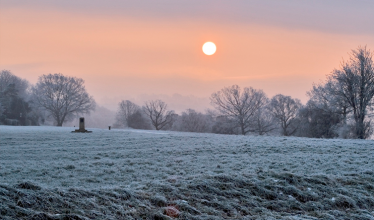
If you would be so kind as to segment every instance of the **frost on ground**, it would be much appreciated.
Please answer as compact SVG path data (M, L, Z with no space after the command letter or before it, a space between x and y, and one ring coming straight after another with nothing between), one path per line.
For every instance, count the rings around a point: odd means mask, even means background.
M69 133L73 128L39 127L14 127L0 126L0 219L200 219L374 219L374 143L369 140L331 140L298 138L238 136L169 132L89 129L94 131L89 134Z

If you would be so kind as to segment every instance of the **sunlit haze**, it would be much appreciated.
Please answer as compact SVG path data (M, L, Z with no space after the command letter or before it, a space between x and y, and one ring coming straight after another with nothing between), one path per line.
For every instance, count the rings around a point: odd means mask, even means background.
M348 58L348 52L362 45L374 50L374 31L372 21L374 21L374 1L333 0L305 1L288 0L242 1L204 1L190 0L174 1L170 0L154 1L94 1L0 0L0 70L6 69L18 76L35 83L41 74L56 73L83 78L88 92L93 95L97 103L112 110L116 110L118 102L123 99L129 99L139 104L151 98L161 98L177 111L187 108L202 110L210 107L209 96L224 87L236 84L263 90L270 97L279 93L300 99L304 104L307 100L306 92L311 89L313 84L325 79L325 75L338 68L343 60ZM202 45L209 41L214 42L220 51L211 56L202 53Z

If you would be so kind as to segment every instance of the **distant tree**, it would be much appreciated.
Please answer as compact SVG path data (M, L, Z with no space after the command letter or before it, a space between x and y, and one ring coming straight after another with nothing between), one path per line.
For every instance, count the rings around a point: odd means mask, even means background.
M211 116L207 114L203 114L192 109L187 109L186 111L182 112L182 115L178 117L177 121L175 124L175 130L181 131L194 132L201 132L199 133L207 132L211 132L212 126L212 121L213 121Z
M216 134L232 134L237 135L240 133L240 129L238 126L237 120L236 120L232 117L221 115L216 117L214 123L212 127L212 132Z
M95 102L92 96L89 96L84 86L84 80L79 78L66 76L60 74L49 74L40 76L36 85L32 88L35 104L46 110L54 120L58 126L62 126L64 122L72 118L78 114L86 114L95 109Z
M273 131L277 128L276 126L276 122L274 116L269 112L268 108L264 107L258 109L254 115L253 119L251 121L251 131L261 135L267 134Z
M309 109L313 108L314 109L327 114L337 114L343 116L344 122L347 118L347 116L351 111L350 106L346 99L340 96L333 95L334 88L340 87L335 80L334 82L330 77L325 84L317 84L313 85L312 91L306 92L310 99L308 106Z
M134 129L138 129L151 130L152 128L148 118L147 119L143 112L140 109L135 112L129 115L127 119L127 126L132 128Z
M13 119L17 119L19 121L19 125L29 125L27 121L28 120L33 119L29 117L29 114L31 111L32 110L28 102L26 102L23 98L17 97L13 99L10 106L10 112L8 108L8 110L6 113L7 118Z
M310 92L309 90L307 94L310 98L306 105L300 111L301 127L297 133L298 136L312 137L317 138L328 138L341 137L346 138L351 135L343 134L346 133L351 133L352 126L347 124L350 118L348 117L351 113L351 109L349 103L344 98L333 95L334 88L338 88L337 82L332 80L329 78L325 83L315 84Z
M271 113L277 120L282 130L282 135L287 136L293 135L296 131L298 127L299 121L297 117L298 115L299 110L302 106L301 102L297 99L293 99L289 96L285 96L281 94L278 94L273 97L270 102L268 109Z
M153 100L145 103L145 105L143 108L144 113L148 116L152 124L156 130L160 130L164 128L169 126L174 122L175 118L175 116L174 111L171 111L167 110L167 104L164 102L160 100Z
M20 97L21 98L25 98L27 93L27 91L29 84L27 80L24 80L18 77L13 74L8 70L2 70L0 74L0 102L4 108L6 112L5 113L6 115L11 112L12 112L11 105L14 100Z
M26 99L28 99L28 89L29 85L28 81L20 78L14 75L8 70L2 70L0 74L0 103L2 107L2 115L0 118L1 121L5 123L7 119L16 119L19 125L27 125L31 118L30 119L28 115L31 110L29 103Z
M371 134L370 121L367 117L370 110L373 106L374 88L374 76L373 53L365 47L360 47L357 49L352 51L349 61L345 62L341 65L340 69L336 69L328 76L328 80L332 85L327 92L330 96L342 101L346 105L348 106L355 122L355 133L357 138L362 139L368 138Z
M174 114L174 110L173 112L170 116L169 123L168 123L161 129L164 130L172 130L174 126L175 123L179 117L179 115L175 113Z
M5 114L7 118L9 118L7 115L12 113L13 111L12 107L12 103L19 98L15 83L10 83L12 84L8 84L5 88L5 86L3 87L1 92L0 93L0 102L4 107L4 114Z
M11 71L7 70L2 70L0 74L0 93L4 93L7 90L9 90L9 86L13 84L13 88L15 92L16 90L17 96L24 98L25 98L28 92L29 84L29 82L28 81L14 75Z
M335 110L330 108L326 105L321 105L316 103L315 104L313 100L309 100L307 104L299 110L300 126L296 135L301 136L315 138L334 138L340 136L336 130L341 124L344 120L343 114L338 114Z
M116 119L117 123L123 127L132 127L128 125L129 117L134 114L138 112L141 108L139 106L132 102L128 100L123 100L119 103L119 107L116 115Z
M266 103L266 97L265 93L261 90L257 90L252 88L244 88L242 91L238 85L232 85L234 86L224 88L220 91L216 92L212 94L210 99L212 104L222 115L233 118L236 122L240 130L242 135L247 134L250 130L250 121L255 114L257 110L264 106Z
M313 89L308 93L311 103L313 103L313 108L319 111L325 115L340 115L341 119L339 123L335 125L329 124L337 130L344 131L343 133L339 132L341 137L356 138L362 139L367 138L371 135L372 131L370 123L371 121L369 114L373 106L374 86L374 76L373 53L365 47L359 47L358 49L352 50L349 61L344 61L339 69L335 69L327 77L326 83L313 86Z
M47 117L49 114L46 110L42 108L38 105L37 106L32 98L28 103L31 109L31 110L27 115L27 119L31 120L31 125L37 125L44 124L46 121Z

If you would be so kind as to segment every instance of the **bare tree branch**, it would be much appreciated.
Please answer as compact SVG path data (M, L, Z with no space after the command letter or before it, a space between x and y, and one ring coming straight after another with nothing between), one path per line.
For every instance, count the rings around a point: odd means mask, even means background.
M178 119L174 126L178 131L197 132L202 132L200 133L207 132L211 132L212 128L212 119L211 115L205 114L203 114L192 109L187 109L186 111L182 112L182 114Z
M297 99L293 99L289 96L285 96L281 94L278 94L273 97L270 102L268 109L278 121L282 129L282 132L284 136L288 136L294 134L296 131L298 127L296 121L298 114L299 110L302 106L301 102Z
M117 123L124 127L127 127L128 125L129 118L134 114L141 109L139 106L132 102L128 100L123 100L119 103L118 110L116 116Z

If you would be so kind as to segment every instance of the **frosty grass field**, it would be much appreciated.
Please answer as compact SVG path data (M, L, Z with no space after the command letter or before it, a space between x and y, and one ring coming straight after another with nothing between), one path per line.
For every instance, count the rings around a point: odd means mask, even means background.
M242 136L132 130L111 130L93 129L91 134L70 133L74 128L40 127L16 127L0 126L0 219L205 219L374 219L374 142L370 140L312 139L288 137Z

